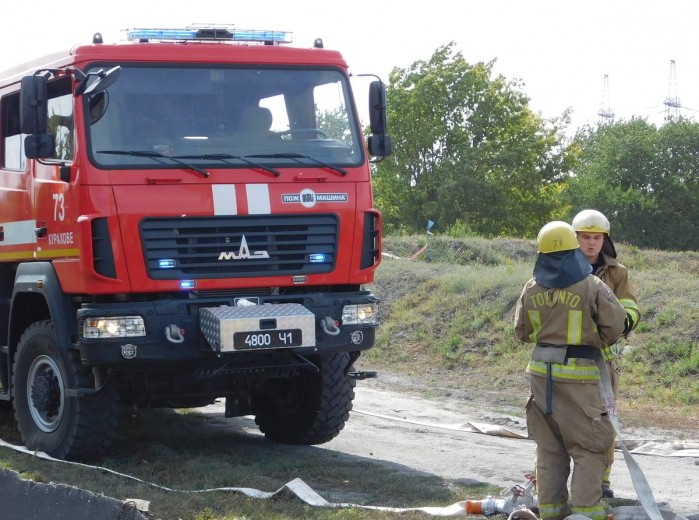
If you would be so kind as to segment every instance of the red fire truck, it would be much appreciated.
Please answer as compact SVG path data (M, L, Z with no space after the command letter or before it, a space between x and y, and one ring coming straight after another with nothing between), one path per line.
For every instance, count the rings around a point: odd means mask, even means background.
M224 397L226 417L252 415L266 438L283 443L318 444L336 437L352 409L355 380L372 375L353 370L360 353L373 346L378 317L377 299L367 288L381 259L381 214L373 208L369 155L379 160L391 153L391 139L386 133L385 88L381 80L367 82L370 135L364 138L345 60L317 39L312 48L291 47L289 33L197 26L182 29L132 29L121 43L106 44L98 32L92 42L0 74L0 399L12 402L17 426L27 447L59 458L82 459L101 454L115 434L119 407L199 407Z

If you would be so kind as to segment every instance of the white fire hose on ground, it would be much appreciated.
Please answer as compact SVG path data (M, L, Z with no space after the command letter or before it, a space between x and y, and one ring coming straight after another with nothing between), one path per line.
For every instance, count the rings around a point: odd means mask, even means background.
M293 479L274 492L267 492L255 489L242 487L224 487L195 490L184 490L169 488L103 467L95 466L77 462L58 460L42 452L34 452L22 446L13 445L0 439L0 447L9 448L28 455L56 462L100 470L148 485L162 490L179 493L235 492L243 494L251 498L262 499L269 499L290 493L309 505L319 507L368 509L400 513L414 511L422 512L434 516L446 517L463 516L471 514L495 515L508 514L508 520L540 520L529 508L536 508L536 498L532 494L532 480L527 476L528 482L523 486L512 487L513 495L508 499L491 497L481 500L468 500L441 507L429 507L401 508L363 505L348 503L332 503L327 501L302 480L298 478ZM646 520L650 518L640 506L621 506L613 509L614 520ZM688 520L674 512L663 509L659 510L661 520ZM579 515L566 517L566 520L590 520ZM149 507L147 501L140 509L147 512ZM127 499L125 501L134 501L134 499Z

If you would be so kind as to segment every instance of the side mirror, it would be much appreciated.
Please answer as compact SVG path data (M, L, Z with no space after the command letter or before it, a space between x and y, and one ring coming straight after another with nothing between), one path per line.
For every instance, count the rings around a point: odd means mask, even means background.
M74 93L76 97L83 94L92 95L105 91L118 79L121 73L121 66L116 66L105 72L103 69L85 74L81 71L76 77L79 81Z
M391 136L384 134L375 134L368 137L368 150L370 155L377 157L386 157L392 154L392 145Z
M23 134L45 134L48 130L48 112L47 89L47 81L46 77L37 75L23 77L21 81L20 102L20 129Z
M51 157L55 154L55 139L53 134L49 133L40 133L38 134L31 134L24 138L24 151L27 158L33 159Z
M386 134L386 96L385 87L382 81L378 80L371 82L369 89L369 105L370 127L373 134Z
M43 75L34 75L22 78L20 94L20 132L27 135L24 141L25 157L32 159L51 157L55 152L55 145L54 136L48 132L48 104L47 77Z
M367 143L369 154L376 157L386 157L392 154L392 142L390 136L386 134L387 127L386 118L387 111L385 86L382 81L378 80L371 83L369 89L369 105L370 127L372 135L369 136Z
M85 97L87 97L87 103L90 125L92 125L99 121L106 111L109 99L107 90Z

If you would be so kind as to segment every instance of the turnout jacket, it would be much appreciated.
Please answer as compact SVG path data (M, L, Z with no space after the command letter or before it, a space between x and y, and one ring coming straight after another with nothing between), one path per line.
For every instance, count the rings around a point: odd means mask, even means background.
M610 288L599 277L589 275L581 280L565 288L550 288L539 285L534 277L525 285L518 300L515 311L515 334L520 341L553 347L584 346L602 349L616 342L623 333L626 311ZM599 380L599 372L593 360L572 357L560 363L551 363L553 380L576 381L581 382ZM546 376L547 362L533 357L528 364L527 372L533 375Z
M630 330L635 329L641 318L635 288L629 279L627 268L616 260L615 258L602 252L600 256L601 261L593 265L594 270L593 274L598 277L607 284L609 288L613 291L633 321L633 325ZM617 356L618 349L611 346L604 349L603 352L605 359L609 361Z

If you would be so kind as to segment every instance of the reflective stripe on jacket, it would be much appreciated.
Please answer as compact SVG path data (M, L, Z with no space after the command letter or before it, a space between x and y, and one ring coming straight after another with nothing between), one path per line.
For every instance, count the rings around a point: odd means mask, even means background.
M553 380L564 380L568 382L575 382L600 381L600 375L599 370L592 359L584 359L570 358L566 364L551 363L552 368L551 373ZM540 361L530 359L527 366L526 372L530 374L545 377L547 376L547 363Z
M553 289L540 286L533 277L524 287L515 309L515 332L519 340L528 343L541 343L554 346L581 345L603 348L617 341L623 332L626 311L609 287L597 277L591 275L567 288ZM600 375L592 360L584 359L569 359L567 363L551 363L553 379L579 382L599 380ZM547 363L530 360L527 371L533 375L546 376Z

